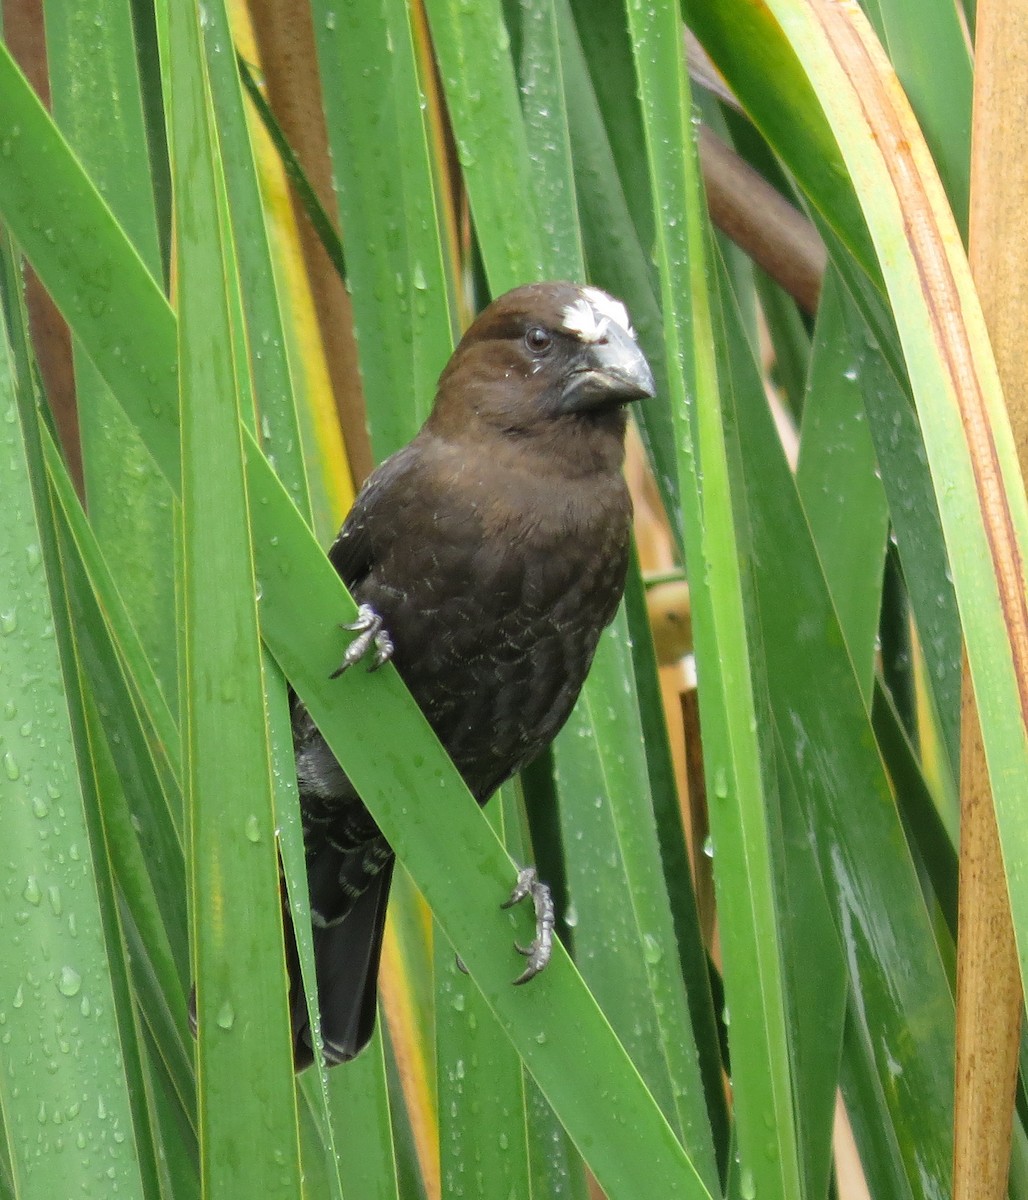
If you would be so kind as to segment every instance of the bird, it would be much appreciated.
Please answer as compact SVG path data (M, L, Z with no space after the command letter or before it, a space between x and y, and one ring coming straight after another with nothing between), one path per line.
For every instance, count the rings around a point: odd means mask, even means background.
M597 287L557 281L522 285L490 302L468 328L440 376L432 411L416 436L369 475L327 556L359 606L356 620L344 627L354 635L334 676L363 662L371 671L391 661L480 805L547 747L568 717L586 678L601 632L612 620L624 591L633 505L622 472L628 404L655 396L653 377L622 303ZM350 1060L367 1044L374 1031L379 961L394 857L392 850L298 697L292 696L291 718L313 930L323 1053L328 1066ZM532 898L537 929L519 984L539 973L550 956L554 918L548 888L525 866L504 906ZM293 944L291 952L293 1043L297 1071L312 1063L314 1042Z

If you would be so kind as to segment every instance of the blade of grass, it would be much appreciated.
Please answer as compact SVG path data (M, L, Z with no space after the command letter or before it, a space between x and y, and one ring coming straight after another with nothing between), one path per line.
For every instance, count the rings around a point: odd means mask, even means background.
M345 280L347 276L343 245L338 235L264 95L251 65L238 51L236 61L240 82L272 142L290 181L295 188L305 212L340 278Z
M959 230L967 237L969 207L973 54L955 0L932 0L928 6L918 0L869 0L865 11L876 30L909 99L943 182Z
M472 213L492 296L498 295L521 283L549 277L542 223L533 195L527 136L518 97L518 89L509 52L510 40L498 3L485 3L470 9L455 0L427 0L425 4L455 136L457 155L470 199ZM506 171L495 170L497 161L506 163Z
M555 744L555 781L561 808L575 949L583 974L654 1095L693 1153L709 1190L717 1191L718 1173L691 1022L679 969L675 936L662 870L645 762L625 617L621 612L601 642L579 704Z
M872 1054L867 1044L866 1028L857 1028L854 1000L851 992L848 1007L840 1075L841 1090L871 1196L885 1200L913 1200L915 1193L909 1184L904 1162L889 1115L888 1104L880 1079L872 1064Z
M435 382L451 350L455 333L445 277L433 182L407 6L392 0L383 5L348 6L339 11L333 0L314 0L312 8L342 230L360 230L360 237L347 241L348 284L353 300L369 423L376 460L381 460L409 440L431 410ZM369 123L363 137L356 133Z
M339 1159L339 1175L346 1196L372 1196L386 1200L398 1196L397 1168L390 1121L390 1103L385 1081L385 1067L381 1028L379 1028L367 1051L343 1070L334 1071L326 1079Z
M548 271L556 278L584 280L584 256L578 210L565 97L565 82L559 48L556 7L552 0L527 0L520 5L519 46L515 67L517 74L528 154L528 166L541 220Z
M590 278L623 299L631 313L634 326L653 371L659 397L669 395L662 317L656 294L652 263L636 232L576 28L566 0L558 0L555 4L571 146L585 255ZM649 405L636 414L666 510L681 545L681 507L674 450L675 443L671 413L665 405Z
M822 290L814 338L796 474L797 484L865 700L869 704L873 685L878 624L888 524L888 510L868 429L858 370L858 353L847 338L838 278L829 271Z
M947 790L955 818L955 785L953 781L958 762L961 632L940 518L916 413L911 401L906 376L899 382L857 303L850 297L843 311L850 342L857 350L857 369L868 421L885 491L910 605L915 619L944 755L938 773L950 783ZM922 738L922 754L927 739Z
M801 1187L791 1090L781 952L771 915L774 910L772 866L764 804L764 788L740 566L719 403L705 275L705 227L691 121L688 83L680 50L678 8L671 3L628 12L641 94L654 205L668 363L679 366L670 370L670 396L678 434L680 488L689 569L701 711L727 992L736 1008L748 1016L729 1029L742 1190L770 1197L796 1197ZM769 1115L775 1138L775 1154L766 1154Z
M0 616L4 637L2 764L5 782L2 828L11 884L1 914L6 949L2 959L3 1033L0 1037L0 1101L17 1194L26 1200L76 1193L85 1178L132 1198L145 1196L127 1075L123 1063L112 1061L111 1047L120 1045L119 1021L130 1015L117 1010L105 934L103 859L94 860L69 706L54 622L67 622L54 546L48 536L49 516L32 394L17 396L6 330L0 321L0 407L7 417L2 425L6 471L0 543L11 549L0 582ZM73 687L75 666L68 664Z
M229 238L224 226L223 184L202 56L200 14L189 5L169 8L171 135L179 295L179 357L181 369L185 725L198 1041L199 1128L204 1192L215 1196L296 1196L301 1173L285 979L282 967L282 931L269 746L241 445L240 386L235 375L233 311L224 265ZM238 1082L241 1064L247 1063L250 1086L241 1093ZM255 971L252 964L264 960L270 969ZM258 1127L268 1135L254 1140Z
M443 938L436 939L436 1050L438 1081L440 1169L443 1196L527 1196L531 1195L528 1126L524 1092L526 1082L523 1068L511 1044L498 1027L474 982L459 970L453 947ZM520 861L517 835L506 829L505 809L516 815L515 785L508 783L491 807L491 824Z
M729 1138L729 1119L723 1084L724 1067L714 1009L707 953L700 928L698 907L688 855L682 812L661 692L643 579L635 563L630 567L625 602L646 757L661 864L676 936L678 955L694 1032L714 1145L722 1178L726 1168Z
M246 425L254 432L306 521L311 521L311 508L287 337L277 289L268 232L253 149L243 107L237 63L229 51L233 42L225 3L208 4L202 30L218 130L218 144L225 169L229 211L226 215L226 246L238 268L240 308L233 313L233 328L242 332L237 347L237 378L245 383L252 375L253 397L239 397ZM302 973L313 991L315 972L306 887L306 868L301 835L295 820L297 802L289 706L285 682L273 660L264 654L261 663L267 691L268 727L274 786L273 805L278 846L294 919L295 940ZM320 1121L304 1127L320 1131L325 1141L317 1153L333 1198L342 1200L338 1148L322 1063L318 1065L320 1087L306 1093L317 1102Z
M247 123L254 151L275 280L280 294L286 343L283 351L289 363L297 409L295 419L299 426L311 500L313 526L320 539L329 540L338 529L341 514L352 502L353 490L327 358L315 308L313 288L305 268L299 218L293 204L293 192L283 159L246 83L250 79L279 136L285 140L248 66L243 69L240 56L256 64L259 56L247 0L227 0L242 82L251 102L247 109ZM330 232L341 254L341 244L334 229ZM305 185L314 191L304 174Z
M780 742L776 746L781 807L781 833L776 868L781 907L777 918L782 931L786 968L789 973L790 1028L799 1142L807 1197L827 1196L832 1170L832 1142L835 1099L838 1087L848 984L846 965L798 796Z
M49 0L45 5L47 58L54 117L152 274L159 279L161 269L132 14L124 0L91 0L75 5ZM174 613L174 518L167 489L140 441L80 345L73 346L78 414L86 492L92 526L107 547L109 564L133 617L165 696L173 706L177 700L178 668Z
M635 237L641 245L650 247L655 239L653 200L650 180L638 168L638 150L645 143L644 118L637 92L637 77L629 29L622 5L590 5L587 0L562 0L556 7L565 10L572 19L563 36L579 42L585 75L575 86L588 88L597 106L605 133L602 137L613 157L612 180L619 180ZM648 265L651 279L655 277L651 261Z
M99 723L110 732L107 751L114 765L107 773L114 783L98 790L107 846L116 879L140 931L145 932L148 956L161 983L166 1005L176 1014L179 1037L178 1056L191 1058L187 1037L185 1000L189 975L183 848L160 806L161 789L146 751L145 741L123 677L109 668L117 660L113 646L109 643L95 596L89 591L69 533L62 527L60 537L62 565L76 618L77 650L91 685L91 702L97 709ZM94 744L94 759L100 758Z
M113 392L121 398L135 391L141 399L132 415L149 452L167 479L178 478L177 336L167 300L44 110L5 47L0 42L0 152L9 167L0 173L0 207L14 238L47 276L47 288ZM49 180L47 188L34 187L33 180Z
M304 517L310 520L310 501L295 402L288 348L253 149L246 121L238 69L231 52L232 38L225 4L220 2L208 5L203 30L207 69L215 108L218 136L230 211L233 246L245 319L245 346L253 387L254 405L261 443Z

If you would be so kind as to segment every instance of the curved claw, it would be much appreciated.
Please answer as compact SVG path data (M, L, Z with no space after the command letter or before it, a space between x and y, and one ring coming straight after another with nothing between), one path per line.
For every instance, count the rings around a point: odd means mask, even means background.
M528 959L525 969L519 977L512 982L516 985L523 984L542 971L549 962L552 952L552 942L555 919L552 897L549 887L538 879L537 873L533 867L526 867L519 870L517 881L511 895L500 907L509 908L531 895L536 919L536 936L527 948L515 942L515 949Z
M382 666L391 659L394 651L394 645L386 629L380 628L374 637L375 653L372 661L368 668L369 672L377 671Z
M390 636L384 628L381 616L368 604L361 604L358 609L357 618L354 622L343 624L340 628L358 633L344 653L342 663L329 677L334 679L365 657L371 648L375 647L375 653L368 667L369 672L377 670L393 656L394 646Z

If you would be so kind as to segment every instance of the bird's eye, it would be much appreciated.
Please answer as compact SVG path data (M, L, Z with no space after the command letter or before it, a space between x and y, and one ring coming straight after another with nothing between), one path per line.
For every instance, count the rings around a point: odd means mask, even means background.
M552 344L552 335L546 330L540 327L532 327L525 334L525 344L531 352L538 355L547 352Z

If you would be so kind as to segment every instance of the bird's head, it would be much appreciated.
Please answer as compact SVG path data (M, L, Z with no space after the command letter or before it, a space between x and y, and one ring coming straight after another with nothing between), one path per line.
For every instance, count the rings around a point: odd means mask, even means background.
M469 327L441 377L430 428L452 438L465 428L477 436L498 434L520 440L536 436L548 439L566 434L621 439L624 429L624 404L654 396L654 377L635 339L624 304L599 289L560 281L521 286L493 301Z

